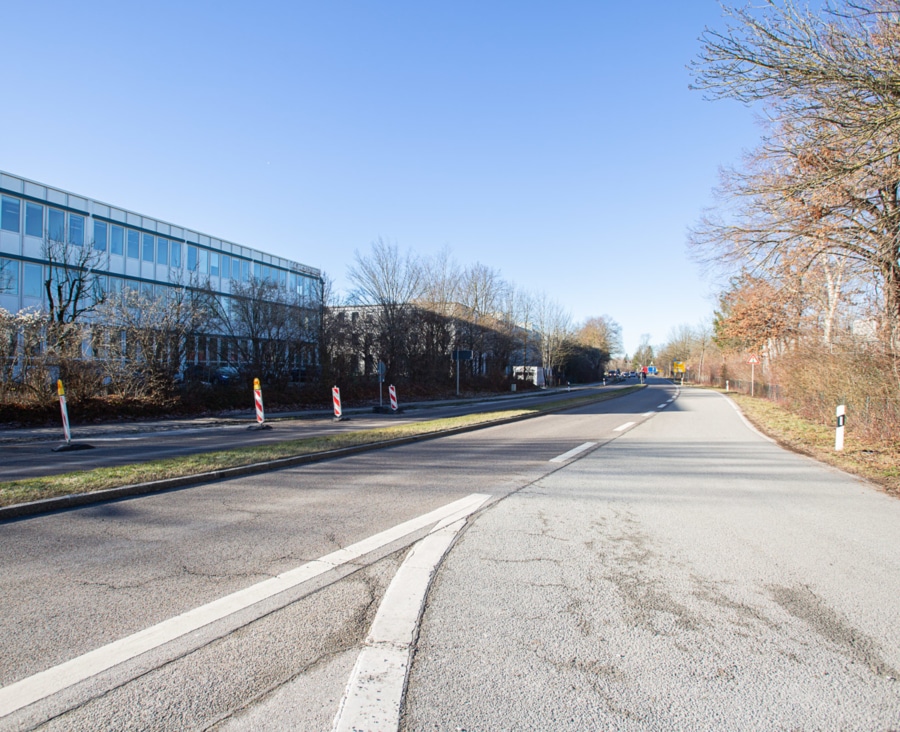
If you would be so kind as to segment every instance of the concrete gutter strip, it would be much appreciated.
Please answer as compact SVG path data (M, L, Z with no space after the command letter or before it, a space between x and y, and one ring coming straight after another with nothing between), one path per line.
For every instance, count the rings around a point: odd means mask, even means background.
M96 503L149 494L195 485L207 483L338 458L375 450L479 430L484 428L516 422L547 414L575 408L569 404L535 413L504 418L472 425L360 445L223 469L194 475L171 478L84 493L49 498L31 502L0 507L0 521L14 519Z

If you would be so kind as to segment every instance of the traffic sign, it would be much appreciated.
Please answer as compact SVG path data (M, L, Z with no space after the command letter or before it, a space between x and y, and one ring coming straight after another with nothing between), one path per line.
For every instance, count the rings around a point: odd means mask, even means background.
M759 356L755 354L751 354L746 362L751 365L756 365L760 363L760 361Z

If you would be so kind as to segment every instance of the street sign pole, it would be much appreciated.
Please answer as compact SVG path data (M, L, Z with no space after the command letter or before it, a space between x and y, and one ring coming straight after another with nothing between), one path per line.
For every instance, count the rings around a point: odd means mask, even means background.
M759 356L755 354L751 354L747 361L751 366L751 397L755 396L755 365L759 363Z

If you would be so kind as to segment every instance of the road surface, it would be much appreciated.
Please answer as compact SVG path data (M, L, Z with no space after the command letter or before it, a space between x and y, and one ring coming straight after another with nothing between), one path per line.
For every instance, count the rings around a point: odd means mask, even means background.
M639 394L562 414L314 465L0 524L0 729L330 729L393 713L386 692L380 708L366 707L365 658L403 635L411 599L397 601L397 579L438 566L407 649L408 686L393 729L426 729L891 729L900 727L900 636L895 616L900 587L900 504L865 483L774 446L749 429L726 398L704 390L680 391L659 381ZM445 543L429 561L423 546ZM385 691L397 685L387 670Z

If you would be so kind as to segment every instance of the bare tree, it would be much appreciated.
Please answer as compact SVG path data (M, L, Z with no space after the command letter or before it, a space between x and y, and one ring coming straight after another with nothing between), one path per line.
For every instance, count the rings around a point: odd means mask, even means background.
M408 338L407 325L412 314L413 304L423 293L422 264L410 251L402 255L397 246L378 239L372 243L368 256L356 251L353 265L348 269L348 277L355 287L352 297L358 304L375 307L378 323L378 357L386 364L388 379L395 379L408 371Z
M197 333L206 332L215 316L215 298L210 290L196 287L181 286L168 288L156 295L127 288L120 292L111 294L97 310L99 316L92 327L91 341L94 358L108 379L111 391L125 397L147 396L170 397L174 391L177 375L184 366L191 341Z
M743 200L726 222L708 216L692 235L693 245L708 257L729 261L757 276L772 270L789 253L799 270L818 268L827 277L834 275L836 261L849 261L882 297L882 338L896 353L900 347L900 264L897 254L900 230L900 76L896 50L900 41L900 9L894 0L863 0L843 3L827 2L820 14L801 8L792 0L758 9L728 10L732 22L724 32L705 31L704 50L695 65L698 86L712 98L730 98L763 105L769 121L767 136L742 171L726 171L723 188L725 195ZM833 288L832 307L841 300Z
M542 364L545 370L551 372L551 379L555 382L559 380L561 367L569 354L569 346L572 342L570 337L572 329L571 316L557 301L549 299L546 293L541 293L536 301L535 324L540 335Z

